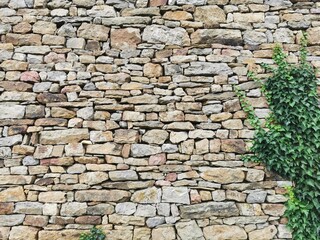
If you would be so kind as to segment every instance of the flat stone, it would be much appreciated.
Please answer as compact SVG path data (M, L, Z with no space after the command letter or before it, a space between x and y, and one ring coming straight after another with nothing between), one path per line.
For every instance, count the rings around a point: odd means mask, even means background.
M263 229L255 230L249 233L249 240L266 240L273 239L277 233L277 231L276 227L272 225L264 228Z
M173 240L177 239L176 236L175 229L171 226L162 226L164 227L159 227L152 230L152 238L150 239L165 240Z
M181 221L174 225L176 226L177 232L181 239L186 240L205 240L201 229L197 224L195 220L191 220L193 221L183 222L181 222Z
M121 215L115 214L113 214L108 216L109 220L110 223L120 225L120 224L129 225L140 226L144 226L145 224L145 219L144 217L132 216Z
M19 202L15 204L15 206L14 213L25 214L29 214L40 215L42 214L43 204L38 202Z
M162 198L162 202L177 203L186 204L190 204L190 200L188 190L188 188L184 187L164 187L163 189Z
M239 46L237 45L242 45L243 40L242 39L241 31L239 30L216 29L215 29L200 29L191 34L191 41L193 45L200 44L210 44L208 45L220 43L221 44Z
M12 240L19 240L23 239L28 240L32 240L37 238L37 236L39 229L34 227L24 226L15 226L11 228L9 239Z
M92 185L96 185L101 183L105 181L109 178L107 173L103 172L88 172L81 174L79 177L79 182L85 184Z
M15 60L4 60L0 65L1 68L6 71L25 71L27 70L28 64L27 62L23 62Z
M189 76L200 75L211 75L209 76L216 75L228 75L232 74L232 71L230 67L225 63L219 63L199 62L191 62L189 67L185 69L185 75Z
M102 144L87 145L86 153L91 154L99 154L108 155L106 154L115 155L121 155L122 145L110 142Z
M137 143L139 138L139 134L137 130L127 129L119 129L115 130L114 138L114 142L119 143Z
M0 146L11 146L16 145L22 142L22 135L15 135L11 136L0 138Z
M237 226L236 226L214 225L212 226L208 226L203 229L203 231L204 235L207 240L221 240L226 239L243 240L247 239L247 235L245 230L244 229Z
M138 176L136 172L137 171L129 170L125 170L123 171L113 171L109 172L109 176L112 181L131 181L138 180Z
M156 215L156 207L152 205L142 204L138 204L137 211L136 209L135 216L146 217L155 217Z
M38 240L48 240L46 239L55 240L78 240L80 236L83 232L83 230L68 229L66 230L57 230L59 231L51 230L43 230L39 231Z
M43 144L64 144L72 142L78 142L82 140L89 139L89 134L88 129L67 129L65 130L46 131L42 131L40 137L40 143Z
M148 24L151 22L151 18L149 17L145 17L131 16L129 17L120 17L108 18L104 18L102 19L102 23L103 25L112 26L131 25L132 24Z
M13 226L22 224L24 220L25 216L24 214L17 214L13 215L0 215L0 226Z
M36 54L45 54L50 52L51 50L49 46L23 46L21 47L17 48L16 47L15 52L21 53Z
M221 150L225 152L232 152L241 153L241 154L246 152L246 149L244 141L240 139L222 139L221 142Z
M132 144L131 147L131 153L133 157L141 157L153 155L157 154L161 152L161 148L160 147L152 146L145 144Z
M195 219L205 218L213 216L224 217L238 216L239 215L239 211L234 202L207 202L209 203L204 203L196 204L192 205L180 206L181 216L182 218Z
M49 192L40 192L38 199L39 199L39 202L52 203L62 203L66 201L66 193L61 191L53 191Z
M165 26L159 25L150 25L152 26L147 26L144 30L142 37L143 41L145 41L149 43L163 43L167 45L171 45L186 46L190 45L190 40L188 35L185 29L179 27L175 28L169 28Z
M150 188L148 188L143 190L135 191L132 196L131 199L132 202L139 203L158 203L160 202L161 194L161 189L158 189L154 187Z
M85 203L72 202L68 202L61 205L61 213L60 211L61 216L80 216L85 214L87 209L87 204Z
M106 5L95 5L97 6L93 6L90 10L87 10L88 17L89 16L96 17L100 17L111 18L116 17L116 12L114 8L114 7Z
M115 210L117 214L126 215L131 215L135 213L136 212L137 204L135 203L129 202L126 202L122 203L118 203L116 206Z
M162 154L158 154L150 156L149 161L148 160L149 165L164 165L166 162L166 154L164 153L160 153Z
M129 199L131 195L128 191L118 190L80 190L82 191L77 191L75 194L75 200L81 202L89 201L100 202L118 202L125 201Z
M225 168L217 168L201 167L200 169L201 173L200 175L204 180L211 181L224 184L230 183L243 182L245 177L245 175L243 171L239 169Z
M0 115L0 119L20 119L24 117L26 107L25 106L17 105L0 105L0 110L1 114Z

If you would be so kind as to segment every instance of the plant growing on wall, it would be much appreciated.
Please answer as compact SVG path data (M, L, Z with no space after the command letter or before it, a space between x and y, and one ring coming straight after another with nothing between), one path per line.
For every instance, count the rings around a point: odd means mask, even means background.
M271 74L262 85L262 89L270 106L271 113L266 122L266 129L262 128L258 118L254 114L252 106L249 105L245 99L245 94L237 89L237 92L243 107L246 112L251 125L256 129L256 133L251 150L253 154L245 156L246 160L264 163L269 169L294 182L294 187L288 189L288 200L286 204L287 208L285 214L288 219L288 226L292 231L293 239L298 240L315 240L319 239L320 210L320 111L317 93L317 79L313 67L307 63L307 40L305 34L301 41L302 45L300 53L300 60L299 64L289 64L281 47L277 46L274 50L274 54L273 59L276 64L275 68L267 65L263 66ZM263 82L251 73L249 77L261 82Z
M82 233L79 239L80 240L104 240L106 239L106 235L101 229L94 227L92 228L91 228L89 233Z

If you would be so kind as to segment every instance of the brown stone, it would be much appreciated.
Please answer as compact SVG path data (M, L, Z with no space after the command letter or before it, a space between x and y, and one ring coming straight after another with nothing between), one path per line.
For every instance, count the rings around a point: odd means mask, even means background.
M13 26L13 32L20 33L24 34L30 31L32 28L31 24L27 22L21 22L17 24L18 25Z
M66 193L61 191L51 191L49 192L40 192L38 198L39 202L52 203L62 203L66 201Z
M207 240L222 240L226 239L239 240L243 240L247 239L247 235L244 229L237 226L216 225L215 225L211 226L209 226L204 228L203 231L204 235Z
M192 20L193 18L192 14L188 12L184 11L168 11L163 15L163 19L174 20Z
M12 214L14 209L14 203L0 202L0 215L3 215Z
M9 239L12 240L19 240L23 239L28 240L33 240L37 238L37 236L39 229L37 228L25 226L15 226L11 228Z
M243 171L239 169L225 168L214 168L204 167L199 170L202 172L200 175L202 178L208 181L213 181L215 182L224 184L229 183L241 182L245 179L245 175Z
M224 139L222 140L221 141L221 150L224 152L229 152L244 153L246 152L246 148L245 143L243 140L239 139Z
M162 66L158 64L148 63L146 65L145 63L143 70L144 76L149 77L160 77L163 73Z
M18 34L8 33L6 36L6 42L8 43L12 43L13 45L26 46L30 46L41 45L41 35L37 34Z
M150 0L149 6L151 7L160 6L166 5L168 0Z
M27 62L23 62L15 60L4 60L0 65L1 68L6 71L23 71L27 70L28 64Z
M101 41L107 41L108 39L108 35L110 30L111 29L102 25L90 24L86 23L82 23L77 32L78 37L81 37L87 39Z
M42 131L40 137L40 143L43 144L63 144L73 142L78 142L85 139L89 139L89 134L88 129L66 129L66 130L46 131Z
M249 233L249 240L269 240L274 239L275 235L277 234L277 230L275 226L270 226L263 228L264 229L255 230Z
M30 91L32 89L32 85L27 83L21 82L4 81L3 81L1 82L0 83L0 87L4 88L7 91L16 91L23 92Z
M75 222L78 224L87 224L96 225L101 224L101 216L80 216L75 219Z
M37 101L39 101L39 102L44 104L54 102L66 102L67 100L66 96L64 94L60 94L44 93L40 93L37 97Z
M141 41L140 30L136 28L125 28L123 29L112 29L111 32L111 47L117 49L123 50L136 48L137 46Z
M49 240L47 239L54 240L78 240L81 234L82 233L86 231L80 230L68 229L66 230L60 230L56 231L52 230L53 231L45 230L39 231L39 235L38 240Z
M26 215L24 222L25 225L37 227L45 227L48 223L48 216L31 215Z
M263 212L267 215L276 216L282 216L284 213L286 208L285 207L283 204L262 204L262 208Z

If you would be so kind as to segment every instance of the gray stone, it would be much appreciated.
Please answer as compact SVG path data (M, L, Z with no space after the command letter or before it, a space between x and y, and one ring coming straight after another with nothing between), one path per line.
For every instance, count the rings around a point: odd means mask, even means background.
M256 46L267 42L267 38L265 33L256 31L246 31L243 37L245 44Z
M13 226L18 225L23 223L25 216L24 214L17 214L13 215L0 215L0 226Z
M15 135L11 136L0 138L0 146L12 146L18 144L22 142L22 135Z
M177 4L182 5L188 4L195 5L205 5L207 1L208 0L177 0Z
M143 135L142 140L150 144L163 144L166 140L168 138L169 134L167 131L163 130L158 130L154 129L147 132Z
M7 105L0 105L0 119L19 119L24 117L26 107L25 106L17 105L13 105L9 104Z
M135 203L129 202L126 202L122 203L118 203L116 206L115 210L117 214L126 215L131 215L135 213L136 212L137 204Z
M177 28L169 28L165 26L159 25L150 25L152 26L147 26L144 30L142 37L143 40L150 43L163 43L167 45L171 45L186 46L190 45L190 40L188 34L185 29L179 27Z
M293 43L295 42L295 38L294 34L290 29L284 28L277 28L273 35L274 39L275 42L282 43Z
M157 154L161 152L161 148L160 147L152 146L145 144L132 144L131 147L131 153L133 157L141 157L153 155Z
M16 47L15 52L21 53L36 54L45 54L50 52L51 50L49 46L25 46L17 48Z
M200 62L192 62L189 67L185 69L185 75L192 75L190 76L198 75L196 76L203 75L230 75L233 73L231 68L225 63L218 63Z
M164 187L163 190L162 198L162 202L177 203L186 204L190 204L189 194L188 192L188 188L184 187Z
M153 228L157 226L161 225L165 223L165 218L160 216L156 216L158 217L149 218L147 219L146 224L149 228Z
M153 217L156 216L156 207L151 205L145 205L139 204L137 208L137 211L135 212L135 216L149 217Z
M292 2L289 0L266 0L265 3L267 5L269 5L273 7L288 7L292 6Z
M247 197L246 202L251 203L263 203L265 201L267 194L267 192L266 191L262 191L256 190L257 191L253 191L249 193Z
M42 215L43 208L43 204L38 202L17 202L15 205L14 213L25 214L31 214L38 215Z
M87 204L85 203L71 202L66 203L62 204L61 209L61 216L80 216L86 213L87 208Z
M138 176L136 172L137 171L129 170L125 170L123 171L113 171L109 172L109 176L112 181L131 181L138 180Z
M46 131L42 131L40 137L40 143L45 144L63 144L71 142L78 142L85 139L89 139L89 134L88 129L68 129L66 130Z
M209 203L204 203L196 204L192 205L180 206L181 216L183 218L194 219L205 218L213 216L226 217L234 216L238 216L239 215L239 211L234 202L207 202Z
M197 224L195 220L191 220L193 221L183 222L178 222L175 226L177 230L177 232L181 239L186 240L205 240L205 237L204 239L203 234L200 228Z

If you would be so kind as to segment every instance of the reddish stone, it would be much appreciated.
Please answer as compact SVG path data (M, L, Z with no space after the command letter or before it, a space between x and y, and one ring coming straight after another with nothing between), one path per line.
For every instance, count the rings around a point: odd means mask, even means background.
M0 214L3 215L9 214L13 213L14 207L14 203L0 202Z
M150 156L149 161L149 165L164 165L166 162L166 154L164 153L160 153L162 154L158 154Z
M101 217L99 216L80 216L75 219L75 222L79 224L89 224L96 225L101 224Z
M167 0L150 0L150 4L148 4L152 7L158 6L162 6L167 4Z
M37 96L37 101L44 104L46 103L55 102L67 102L67 99L65 95L61 94L44 93L42 93Z
M74 162L73 158L71 157L60 157L62 158L58 158L44 159L40 160L40 164L42 165L49 166L53 165L56 166L69 166L73 164Z
M39 72L33 71L25 71L27 72L23 72L21 75L20 79L21 81L30 82L39 82L40 78L39 74L37 73Z
M52 63L63 62L65 61L65 55L63 54L58 54L54 52L50 52L49 54L44 57L44 62L48 63Z
M165 178L166 182L167 181L173 182L176 181L177 177L177 174L175 173L168 173Z
M44 216L30 215L26 215L26 217L24 221L24 225L26 225L38 227L43 227L47 225L48 223L48 216Z

